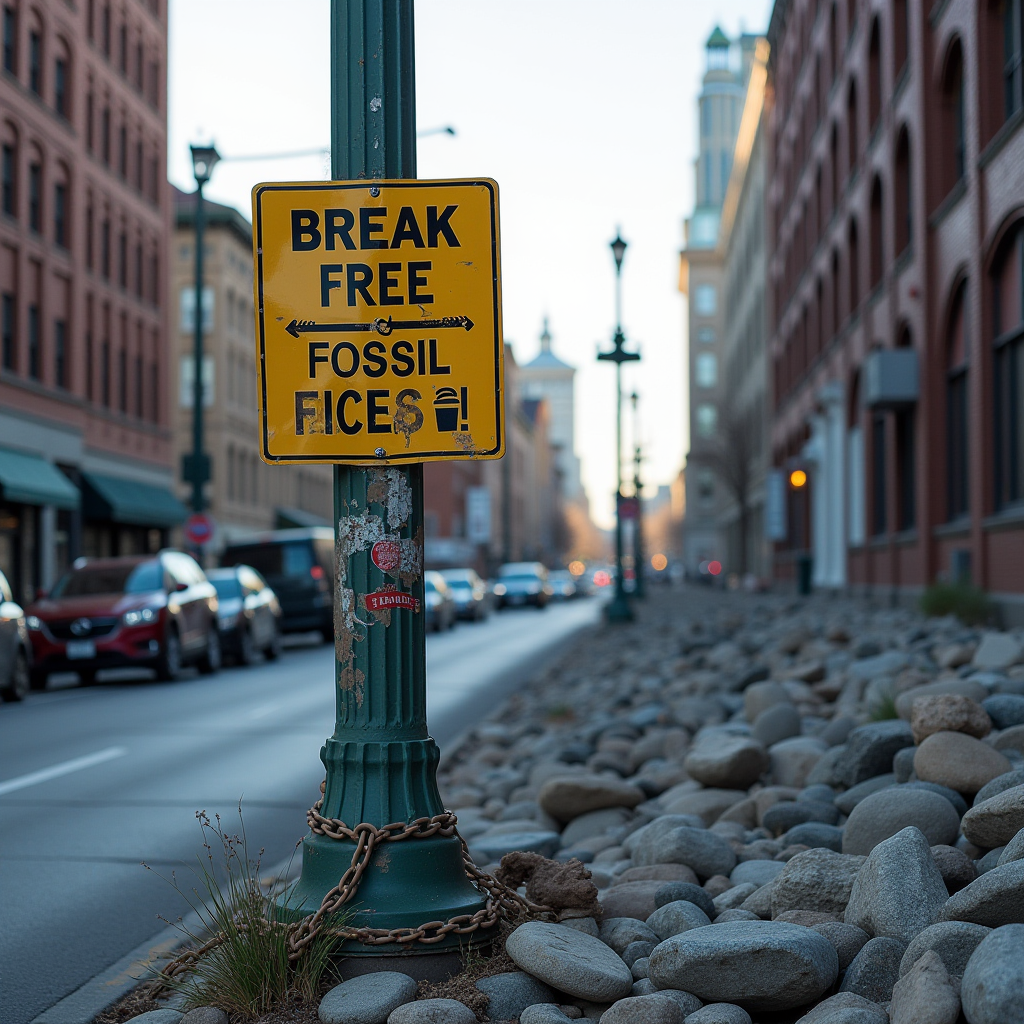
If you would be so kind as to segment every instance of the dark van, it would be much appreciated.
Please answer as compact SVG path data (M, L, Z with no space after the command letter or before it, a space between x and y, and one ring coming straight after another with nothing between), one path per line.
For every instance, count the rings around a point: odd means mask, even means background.
M316 527L273 531L227 545L220 557L220 566L229 567L241 564L252 566L264 577L277 596L282 610L281 628L285 632L320 631L326 642L333 642L334 534L330 528Z

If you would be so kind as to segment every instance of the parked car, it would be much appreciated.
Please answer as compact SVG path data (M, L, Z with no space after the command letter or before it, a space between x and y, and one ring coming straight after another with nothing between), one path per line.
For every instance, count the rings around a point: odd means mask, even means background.
M552 589L548 581L548 570L541 562L520 562L501 565L493 591L500 607L507 607L521 605L531 605L540 609L546 606L552 595Z
M282 609L281 629L285 633L319 631L326 642L334 643L333 612L334 534L330 528L316 527L273 531L244 541L230 544L223 551L220 560L221 567L244 565L254 568L274 591Z
M6 702L14 702L22 700L30 690L32 657L25 615L23 609L13 598L12 590L4 574L0 571L0 698Z
M577 584L568 570L554 570L549 573L549 583L552 589L552 595L555 600L567 600L576 596L578 592Z
M98 671L109 668L138 667L153 669L161 680L176 680L185 664L195 663L203 674L215 673L222 664L216 591L196 561L183 552L168 550L157 555L81 560L43 597L27 608L27 624L33 650L32 685L42 689L50 672L75 671L84 685L93 682Z
M451 590L440 572L427 570L424 575L425 628L429 631L439 632L453 628L456 622L457 612Z
M458 618L479 621L486 619L490 610L490 596L486 584L472 568L442 569L441 574L451 590Z
M256 570L246 564L232 567L209 570L207 575L218 594L218 617L222 650L240 664L249 665L261 653L269 660L275 660L281 652L281 606L274 591Z

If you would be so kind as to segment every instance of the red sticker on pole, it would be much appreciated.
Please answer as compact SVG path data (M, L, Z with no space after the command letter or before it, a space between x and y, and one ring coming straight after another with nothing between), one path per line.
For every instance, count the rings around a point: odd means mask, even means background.
M376 567L386 573L391 573L399 567L401 562L401 546L399 540L385 540L374 543L371 550L371 560Z
M415 612L419 610L420 602L410 594L396 589L388 589L371 593L365 595L365 607L372 612L396 608L408 609Z
M192 545L201 546L207 543L213 538L214 526L212 519L203 513L194 513L189 516L184 525L183 531L185 539Z

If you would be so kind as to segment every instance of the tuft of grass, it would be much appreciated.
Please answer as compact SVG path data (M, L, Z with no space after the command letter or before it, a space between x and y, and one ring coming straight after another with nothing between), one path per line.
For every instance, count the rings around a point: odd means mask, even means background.
M173 874L168 881L200 917L203 926L193 934L182 922L178 924L196 949L212 935L223 935L225 940L208 952L185 973L169 981L170 987L184 995L184 1009L206 1006L219 1007L231 1017L253 1018L297 1003L308 1002L318 997L323 982L334 974L342 938L328 933L330 928L344 925L350 915L337 915L314 939L297 961L288 960L288 925L279 920L271 894L266 891L259 875L263 849L254 857L250 855L239 805L240 833L228 834L217 814L212 822L204 810L196 813L202 831L204 852L198 858L197 884L186 892Z
M967 626L983 625L992 621L994 617L994 607L984 591L964 581L956 582L939 582L927 588L920 598L920 606L923 613L929 617L953 614Z
M895 719L899 717L896 707L896 694L893 692L886 692L879 695L872 704L869 710L869 716L872 721L881 721Z

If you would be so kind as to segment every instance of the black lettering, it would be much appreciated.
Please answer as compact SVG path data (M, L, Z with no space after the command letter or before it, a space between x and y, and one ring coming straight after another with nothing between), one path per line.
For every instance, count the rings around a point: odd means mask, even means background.
M369 389L367 393L368 415L368 433L391 433L392 428L390 422L382 425L377 423L378 416L388 416L388 409L386 405L380 405L377 400L382 397L386 399L390 396L389 390L379 390Z
M397 275L401 268L401 263L379 263L378 268L378 289L380 305L404 305L403 296L390 294L392 290L399 287Z
M407 240L412 241L416 248L423 248L424 244L421 232L412 207L402 206L400 211L390 245L392 249L399 248L402 242Z
M432 293L419 292L419 288L428 284L426 277L418 272L422 270L432 270L432 261L410 261L408 265L408 282L409 304L426 303L434 303L434 297Z
M324 220L325 248L330 251L335 251L335 239L340 238L345 249L350 250L357 249L350 233L354 223L354 217L351 211L347 209L325 209ZM337 217L341 217L341 225L337 223Z
M291 210L292 239L292 251L314 251L321 245L321 234L318 229L319 217L315 211L309 210Z
M341 274L344 268L344 264L321 264L320 270L321 282L321 301L322 307L328 307L330 303L330 291L341 288L341 281L332 280L331 274Z
M417 343L418 365L418 375L426 375L425 340L423 339L418 339Z
M365 344L363 348L364 372L366 376L374 378L383 376L387 368L387 361L383 356L387 349L383 342L375 340Z
M389 247L386 239L373 238L372 236L383 232L384 228L383 224L374 222L387 216L387 207L377 208L361 207L360 212L360 249L385 249Z
M309 375L310 379L315 379L316 375L316 367L318 363L328 363L328 357L326 353L330 343L324 342L309 342Z
M324 395L325 434L330 435L334 433L333 426L333 416L332 393L330 390L325 390Z
M337 424L341 431L347 435L355 435L362 429L363 425L357 418L353 423L349 423L346 417L346 406L349 401L359 404L363 401L362 396L355 390L345 390L339 397L337 405Z
M355 263L348 266L347 291L348 306L356 306L356 291L360 294L365 304L372 306L377 304L369 294L368 287L373 281L373 271L371 267L364 264Z
M313 418L316 414L316 409L307 407L306 403L318 397L318 391L296 391L295 396L295 434L302 437L305 433L305 420Z
M401 340L395 342L391 347L392 371L396 376L403 377L411 375L414 370L414 362L411 356L413 352L413 347L410 341Z
M430 375L450 374L451 370L450 365L439 365L437 362L437 339L429 339L430 368Z
M344 378L348 378L354 375L358 369L360 362L359 352L355 345L350 342L339 342L334 348L331 354L331 363L334 373L338 376ZM343 349L351 355L351 365L349 369L342 371L340 363L340 355ZM341 418L339 414L339 423Z
M461 247L459 242L449 222L451 217L457 209L457 205L451 205L446 207L442 214L438 217L437 206L427 206L427 221L428 247L434 248L438 246L438 234L444 235L446 243L449 247Z

